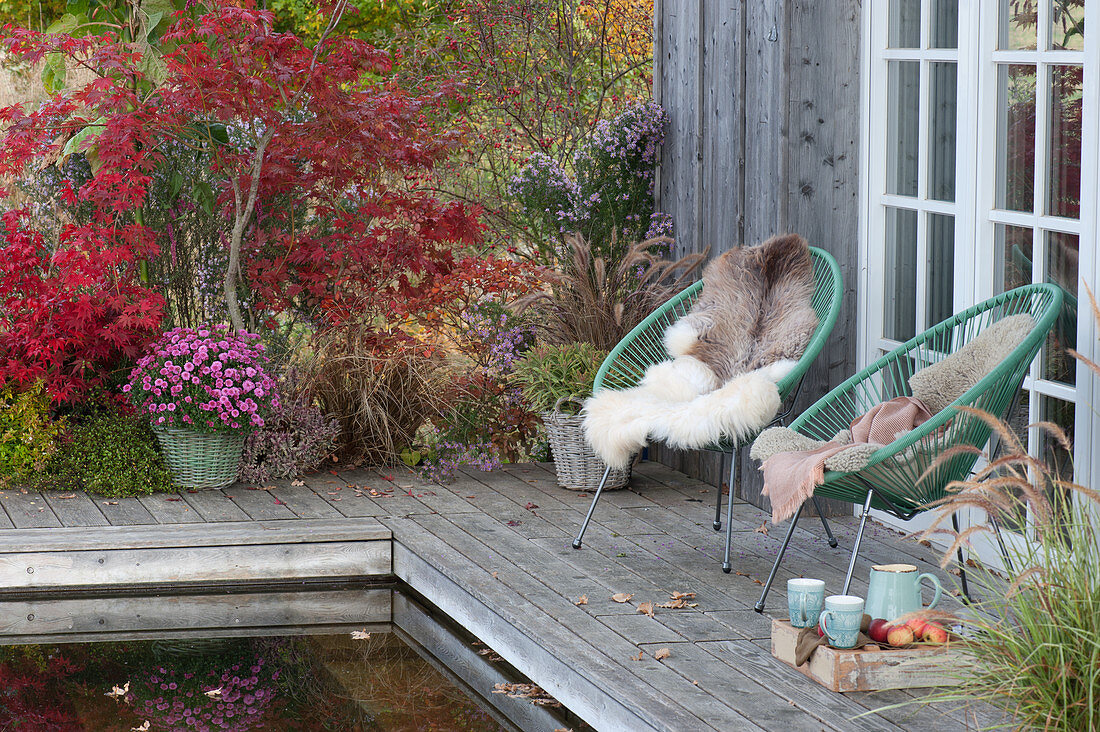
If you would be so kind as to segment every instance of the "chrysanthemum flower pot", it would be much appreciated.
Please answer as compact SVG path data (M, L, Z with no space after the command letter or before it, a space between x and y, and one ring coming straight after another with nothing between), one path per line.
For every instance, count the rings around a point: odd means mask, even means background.
M219 488L232 484L237 476L246 435L241 432L227 433L223 432L207 433L186 429L153 425L153 430L159 442L174 485L185 489Z

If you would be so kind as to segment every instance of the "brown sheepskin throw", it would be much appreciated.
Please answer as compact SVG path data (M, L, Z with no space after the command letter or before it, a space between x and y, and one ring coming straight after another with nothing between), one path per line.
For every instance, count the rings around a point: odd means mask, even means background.
M804 351L818 323L811 301L815 285L811 256L805 239L795 234L774 237L758 246L730 250L709 264L703 272L703 290L689 313L665 332L664 341L672 356L688 355L704 362L723 383L736 374L745 373L784 359L797 359Z
M742 440L768 424L781 407L776 383L793 369L817 327L817 317L811 305L814 284L812 263L807 243L797 235L777 236L758 246L729 250L704 269L702 292L688 313L664 332L664 345L672 359L651 366L637 387L620 391L604 390L587 400L584 411L586 436L598 455L611 467L623 467L651 438L681 449L698 449L725 439Z

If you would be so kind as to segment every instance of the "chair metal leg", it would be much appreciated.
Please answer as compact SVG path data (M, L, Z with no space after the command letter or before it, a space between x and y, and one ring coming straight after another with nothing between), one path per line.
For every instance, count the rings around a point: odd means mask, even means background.
M735 479L737 460L737 449L735 448L731 453L731 462L729 476L729 486L727 502L726 527L724 557L722 567L724 573L730 573L732 568L730 559L732 538L732 513L734 504L735 490Z
M753 609L758 613L763 613L766 598L769 593L777 573L778 568L787 549L796 527L797 522L805 505L801 505L792 519L776 559L765 583L760 598Z
M717 495L715 503L715 517L712 525L714 530L719 531L722 526L722 516L721 512L722 508L722 492L721 485L719 485L717 491ZM731 478L727 486L731 496L733 491L732 472L732 467L731 469Z
M972 602L969 592L968 587L965 569L966 565L961 545L957 550L957 556L960 572L960 579L963 595L967 604ZM952 522L955 533L958 535L960 528L957 512L952 514ZM998 528L997 532L998 540L1001 541L1000 533ZM1002 543L1002 551L1004 548Z
M833 534L821 505L818 497L816 495L812 497L815 508L817 511L822 523L828 539L829 546L835 549L838 545L837 540Z
M869 490L865 500L859 526L853 547L842 593L846 595L849 593L850 585L853 575L858 552L869 514L873 492Z
M595 509L597 503L609 477L611 467L607 466L600 482L589 509L578 534L571 544L574 549L580 549L583 536L588 526Z

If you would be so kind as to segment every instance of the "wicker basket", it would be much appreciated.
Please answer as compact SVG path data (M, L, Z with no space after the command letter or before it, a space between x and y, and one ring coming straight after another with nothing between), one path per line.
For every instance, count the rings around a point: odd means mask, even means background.
M236 481L245 438L245 434L202 433L186 429L158 426L153 427L172 477L173 484L179 487L192 489L201 488L221 488Z
M559 486L570 490L583 491L596 491L607 466L595 453L585 437L583 427L583 418L578 415L568 415L561 412L560 408L563 403L577 401L561 398L553 411L539 413L546 427ZM629 481L632 469L629 465L626 469L612 469L603 490L613 490L625 487Z

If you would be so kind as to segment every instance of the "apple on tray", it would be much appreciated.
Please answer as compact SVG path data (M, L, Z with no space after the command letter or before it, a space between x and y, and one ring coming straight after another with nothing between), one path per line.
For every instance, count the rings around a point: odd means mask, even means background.
M876 618L871 621L868 630L868 634L871 639L877 643L883 644L887 643L887 636L890 625L889 621L882 618Z

